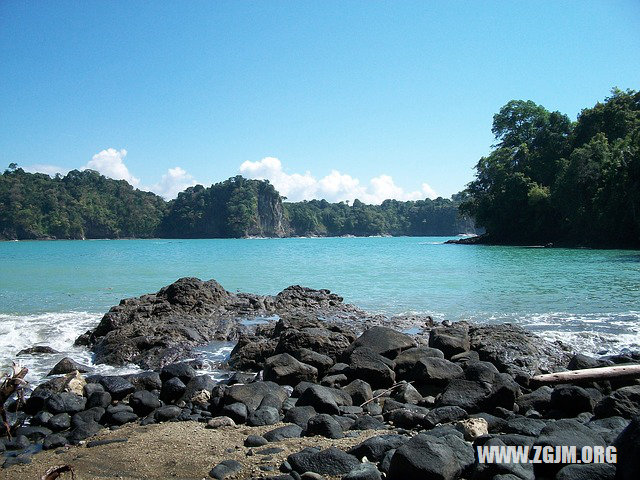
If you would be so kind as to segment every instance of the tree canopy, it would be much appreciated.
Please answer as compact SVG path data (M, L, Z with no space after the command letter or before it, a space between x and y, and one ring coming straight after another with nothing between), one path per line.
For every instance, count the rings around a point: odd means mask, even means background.
M12 163L0 177L0 239L20 239L141 238L158 237L181 238L229 238L259 236L420 235L451 235L475 231L472 220L458 213L459 200L442 199L402 202L387 200L381 205L367 205L355 199L351 206L344 202L330 204L325 199L283 204L283 199L268 181L250 180L237 176L208 187L197 185L180 192L176 199L166 202L157 195L135 189L125 181L109 179L91 170L73 171L63 177L28 173Z
M572 245L640 247L640 92L613 89L610 97L590 108L582 110L575 123L559 112L551 112L531 101L511 100L494 117L492 130L498 142L492 152L477 163L475 180L469 184L465 193L468 197L461 207L462 211L476 218L477 224L486 228L490 241L500 243L539 243L556 242Z

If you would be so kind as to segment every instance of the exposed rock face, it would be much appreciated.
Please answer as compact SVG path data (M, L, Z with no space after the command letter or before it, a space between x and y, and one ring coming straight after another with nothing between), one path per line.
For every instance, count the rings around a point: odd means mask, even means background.
M258 192L257 203L258 208L257 221L254 229L248 232L249 236L287 237L288 230L288 226L285 222L282 201L280 195L274 195L264 189Z
M281 316L300 315L315 318L324 317L347 318L362 318L367 315L355 307L343 303L343 299L327 290L315 290L298 286L289 287L274 297L240 293L236 294L227 291L214 280L205 281L195 278L182 278L156 293L122 300L119 305L112 307L95 329L79 337L75 343L88 345L95 354L96 362L117 365L134 363L144 368L157 368L185 357L194 346L205 344L214 340L236 340L241 333L249 333L249 327L242 326L239 320L260 316L270 316L276 314ZM274 354L273 349L267 349L265 358ZM345 348L351 342L351 338L346 341ZM317 347L313 343L302 346Z
M568 363L571 357L567 348L558 342L549 342L541 341L539 337L521 327L506 323L508 324L492 325L470 326L469 330L470 342L470 348L478 352L481 360L493 363L500 371L518 375L531 376L538 373L547 373L564 369Z

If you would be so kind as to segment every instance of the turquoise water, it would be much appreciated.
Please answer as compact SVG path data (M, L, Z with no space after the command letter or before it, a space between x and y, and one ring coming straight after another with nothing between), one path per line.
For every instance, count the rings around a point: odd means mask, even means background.
M371 311L392 314L412 312L428 313L439 319L491 322L517 322L550 338L564 339L579 348L593 352L637 348L640 335L640 252L613 250L544 249L534 248L442 245L443 237L402 238L303 238L281 239L125 240L26 242L0 242L0 361L6 362L19 348L36 343L49 343L67 351L74 337L96 323L104 312L122 298L154 291L182 276L196 276L204 279L215 278L228 290L273 294L292 284L329 289L343 296L346 301ZM89 361L87 352L73 352Z

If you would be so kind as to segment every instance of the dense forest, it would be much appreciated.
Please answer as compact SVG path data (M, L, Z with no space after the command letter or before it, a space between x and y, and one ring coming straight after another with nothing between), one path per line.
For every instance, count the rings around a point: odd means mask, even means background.
M481 158L476 167L476 177L465 192L467 199L461 206L462 211L475 218L478 225L487 228L485 242L514 244L549 243L577 246L620 247L640 248L640 92L614 89L610 97L590 108L582 110L575 123L561 112L551 112L531 101L511 100L494 117L492 130L497 141L494 150L486 157Z
M137 238L163 237L170 238L233 238L251 236L282 237L286 236L389 235L451 235L475 232L472 219L458 214L458 205L463 198L443 199L402 202L387 199L382 205L366 205L356 199L352 205L316 200L294 203L283 203L281 196L268 181L250 180L237 176L208 187L197 185L182 191L174 201L166 202L155 194L135 189L125 181L109 179L91 170L73 171L63 177L28 173L13 164L0 176L0 239L26 239Z
M166 204L162 198L152 193L135 190L127 181L109 179L91 170L73 170L63 177L59 175L53 178L45 174L25 172L12 163L0 178L0 238L12 239L68 238L73 239L90 238L153 237L166 210Z

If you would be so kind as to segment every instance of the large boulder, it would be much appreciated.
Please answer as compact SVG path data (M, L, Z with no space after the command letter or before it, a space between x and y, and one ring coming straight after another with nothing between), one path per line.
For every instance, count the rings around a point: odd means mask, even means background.
M295 356L301 349L306 349L321 353L335 360L340 354L346 350L355 338L353 332L347 328L339 325L328 324L316 319L308 318L280 319L274 330L273 335L279 339L275 349L275 353L289 353Z
M244 384L232 385L225 390L223 399L225 404L229 404L237 402L241 403L247 406L249 410L255 410L259 407L266 396L273 396L280 399L282 403L288 396L286 391L280 386L273 382L267 381L262 382L256 382L248 384Z
M106 313L96 328L78 337L76 344L89 346L94 354L96 362L120 366L133 363L147 369L157 369L192 355L192 348L216 340L237 340L241 334L250 334L254 328L242 324L241 319L278 315L282 317L311 317L320 325L322 317L337 319L365 318L366 314L355 307L343 303L342 298L326 290L315 290L298 286L289 287L274 297L228 292L216 280L203 281L197 278L182 278L155 293L123 300ZM263 359L275 353L291 353L301 348L308 348L334 357L349 345L356 336L343 334L349 330L333 325L328 329L316 324L317 331L306 329L296 332L296 328L271 336L278 342L265 342L250 355L238 355L250 343L244 342L230 359L237 368L260 368L260 352L264 352ZM280 350L274 352L273 343L278 343Z
M429 435L419 434L414 437L397 449L391 460L390 468L387 478L391 480L452 480L457 479L462 470L459 462L452 448L438 438Z
M345 475L361 464L357 458L334 447L331 447L325 450L319 451L313 448L306 448L299 452L289 455L287 459L293 470L300 474L308 472L313 472L321 475L336 476Z
M81 364L68 357L64 357L52 368L48 374L48 376L61 374L65 374L77 371L81 373L85 373L89 371L90 367Z
M602 418L616 416L621 416L628 419L640 415L640 385L635 385L624 387L617 390L600 400L594 409L595 417Z
M162 406L160 399L154 394L145 390L140 390L133 393L129 398L129 404L137 416L144 417L156 409Z
M633 418L629 424L622 432L615 441L615 446L617 450L617 474L616 478L619 480L634 480L640 478L640 415Z
M268 358L265 362L264 369L264 380L271 381L283 385L296 385L302 381L316 382L318 373L317 368L299 361L291 355L283 353Z
M340 406L347 406L352 405L352 398L347 394L339 390L318 385L311 385L303 391L295 406L310 406L314 408L316 412L321 413L336 414L340 413Z
M470 349L478 352L481 360L493 363L500 371L527 378L539 373L548 373L560 370L569 362L568 348L559 342L548 342L521 327L507 323L496 325L478 325L469 327Z
M582 387L574 385L562 385L555 388L551 395L551 408L568 417L574 417L583 412L592 412L596 402L594 396Z
M315 436L317 435L333 439L338 439L344 437L342 426L331 415L325 414L320 414L309 418L305 432L305 436Z
M67 392L53 394L46 399L46 409L50 412L54 414L66 413L71 414L79 412L85 409L86 403L86 399L73 393Z
M366 347L378 354L388 358L393 359L402 352L416 346L416 344L412 337L387 327L377 326L364 331L353 343L349 348L347 354L359 347Z
M579 453L584 446L604 446L606 443L602 436L578 421L573 419L562 419L547 425L536 439L534 446L538 446L543 448L549 446L555 448L557 446L575 446ZM554 474L564 466L562 463L538 463L533 465L536 476L550 476Z
M415 380L414 370L417 364L426 359L434 357L443 359L444 355L441 351L434 348L423 346L411 348L400 353L394 360L395 366L395 370L398 380Z
M466 352L470 350L469 327L466 323L459 323L449 326L443 326L434 328L430 331L429 342L429 346L443 352L446 358L451 358L452 356Z
M389 387L395 383L395 372L393 371L394 363L390 360L367 347L362 346L351 351L345 359L345 362L349 365L348 369L344 372L349 380L361 379L370 384L372 388L385 388Z
M361 460L364 456L370 461L378 462L382 460L387 452L398 448L405 444L408 440L408 438L402 435L394 434L390 434L372 437L366 440L352 448L347 452Z

